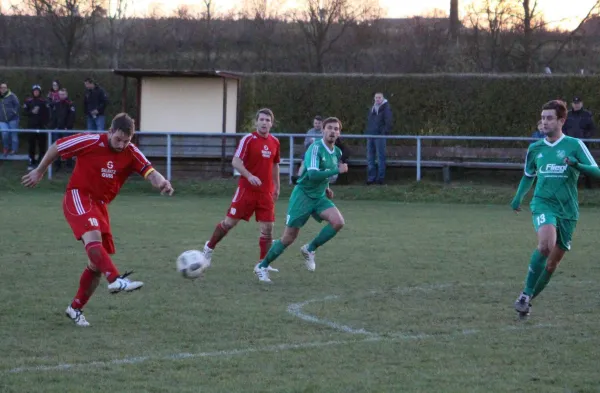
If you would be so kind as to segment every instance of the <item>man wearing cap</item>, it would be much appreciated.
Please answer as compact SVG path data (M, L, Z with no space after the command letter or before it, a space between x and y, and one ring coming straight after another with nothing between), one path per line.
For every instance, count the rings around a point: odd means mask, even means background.
M33 130L44 130L49 122L50 114L49 104L46 99L42 97L42 91L41 86L36 84L32 88L32 96L26 99L23 105L23 110L24 114L28 119L27 128ZM38 147L40 160L44 156L48 141L45 133L32 132L28 134L29 152L29 163L28 170L34 169L38 162L35 157L36 155L36 146Z
M586 139L593 138L596 130L591 111L585 110L582 98L581 96L574 96L572 103L572 108L568 113L568 115L563 127L563 133L571 137L582 139ZM591 188L591 178L585 175L584 179L586 188Z

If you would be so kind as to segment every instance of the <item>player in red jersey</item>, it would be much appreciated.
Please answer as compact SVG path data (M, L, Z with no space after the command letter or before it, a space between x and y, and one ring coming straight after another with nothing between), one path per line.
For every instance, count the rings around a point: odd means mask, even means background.
M258 111L255 118L256 122L256 131L243 137L238 146L231 164L241 175L238 186L225 218L217 225L209 241L206 242L203 251L205 259L210 263L214 248L240 220L249 221L253 214L260 227L259 247L261 260L265 257L272 243L272 232L275 219L275 204L280 194L280 176L279 172L280 152L280 144L277 138L269 134L274 122L274 116L272 110L264 108ZM271 268L272 272L278 269Z
M63 211L76 239L83 241L89 260L89 264L81 275L79 289L71 304L66 308L66 314L78 326L89 326L82 310L99 284L100 276L104 275L109 282L108 289L110 293L129 292L141 288L144 283L126 278L130 273L120 274L109 255L115 253L107 205L115 198L123 184L132 173L136 172L148 180L164 194L172 195L174 191L169 181L153 168L151 164L137 147L130 143L134 133L134 120L124 112L114 117L108 134L78 134L59 139L49 149L38 166L22 178L23 186L34 187L42 178L46 170L56 159L77 157L75 168L67 186L67 190L63 200Z

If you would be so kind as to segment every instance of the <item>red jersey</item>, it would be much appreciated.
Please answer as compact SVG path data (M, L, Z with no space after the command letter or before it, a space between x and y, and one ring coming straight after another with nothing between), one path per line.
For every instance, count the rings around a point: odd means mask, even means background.
M278 139L270 134L266 137L262 136L256 131L243 137L239 144L234 156L242 159L245 168L253 175L259 178L262 184L258 187L251 185L247 179L242 176L239 181L239 187L250 190L268 193L274 192L273 171L273 165L280 163L280 144Z
M77 189L82 193L87 193L91 199L108 203L114 199L122 186L134 171L146 178L154 169L151 164L137 147L131 143L121 152L116 152L110 149L107 134L90 134L77 134L60 139L55 143L62 158L77 157L75 168L67 186L67 190Z

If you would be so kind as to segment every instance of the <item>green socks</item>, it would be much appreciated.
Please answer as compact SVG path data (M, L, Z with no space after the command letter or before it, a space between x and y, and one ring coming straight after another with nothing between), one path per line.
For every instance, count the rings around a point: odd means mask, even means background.
M309 243L308 247L308 251L313 252L318 248L336 236L337 231L329 224L324 227L314 239Z
M534 293L534 289L538 280L545 270L547 258L540 253L537 248L532 254L529 266L528 272L525 283L525 288L523 292L529 296L530 296Z
M549 282L553 273L554 272L551 272L546 269L544 269L535 286L534 289L532 298L534 298L540 294L547 285Z
M285 251L286 247L281 241L282 240L276 240L272 245L267 254L264 260L260 263L259 267L262 268L267 268L271 262L275 260Z

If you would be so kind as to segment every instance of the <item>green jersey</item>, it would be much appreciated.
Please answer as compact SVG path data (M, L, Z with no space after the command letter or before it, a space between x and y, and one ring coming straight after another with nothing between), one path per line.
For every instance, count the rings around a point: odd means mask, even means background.
M552 144L544 138L530 145L527 152L524 174L529 177L537 176L537 181L530 206L533 214L548 213L554 213L559 218L577 221L579 214L577 183L581 171L565 163L565 158L569 156L574 157L582 164L586 165L597 166L596 162L585 145L581 140L567 136L563 136Z
M328 148L322 138L312 144L307 150L304 157L304 163L305 167L300 177L297 181L297 185L309 198L321 198L325 197L325 192L329 185L329 177L335 175L339 174L338 165L343 152L335 145L332 149ZM318 171L321 173L310 174L311 171Z

